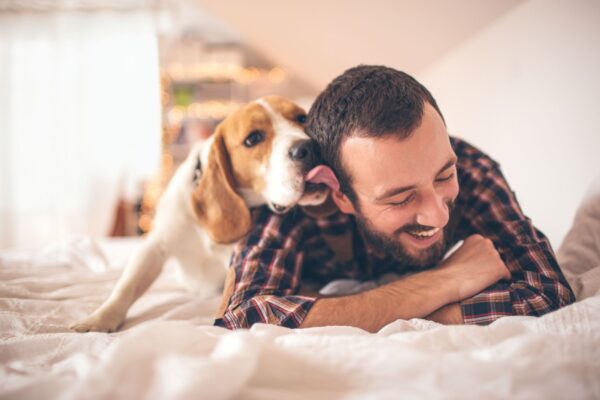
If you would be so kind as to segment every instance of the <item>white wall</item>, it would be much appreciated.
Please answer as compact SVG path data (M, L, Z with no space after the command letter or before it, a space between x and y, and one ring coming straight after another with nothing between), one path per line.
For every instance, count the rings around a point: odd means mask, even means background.
M524 0L454 0L450 1L428 0L322 0L318 1L294 0L260 0L246 1L192 0L207 14L213 16L237 32L245 43L276 64L284 67L293 74L300 77L319 92L333 79L347 69L361 63L389 65L413 74Z
M486 152L501 163L505 175L515 191L524 211L543 232L547 234L556 248L562 240L571 223L576 208L587 186L600 171L600 1L567 1L529 0L517 6L417 75L418 79L430 89L445 115L450 132L466 139Z

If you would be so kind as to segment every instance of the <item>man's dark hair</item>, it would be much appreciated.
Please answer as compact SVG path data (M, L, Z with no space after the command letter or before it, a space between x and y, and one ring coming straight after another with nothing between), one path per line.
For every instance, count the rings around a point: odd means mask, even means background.
M323 163L331 167L339 180L341 190L358 207L357 197L351 185L351 177L343 168L340 157L340 148L343 141L351 136L380 137L387 135L395 135L402 139L407 138L421 123L425 101L431 104L443 118L434 98L424 86L408 74L385 66L361 65L348 70L333 80L317 98L308 113L307 132L318 143Z

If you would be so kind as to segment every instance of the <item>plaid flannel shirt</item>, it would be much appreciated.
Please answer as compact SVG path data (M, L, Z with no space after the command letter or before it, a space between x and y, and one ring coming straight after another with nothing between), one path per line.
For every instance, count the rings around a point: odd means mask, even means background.
M246 328L257 322L274 324L294 328L298 328L318 297L299 294L302 285L319 287L335 279L350 278L361 280L373 279L390 272L406 273L411 271L377 251L366 243L352 216L339 212L326 218L314 219L298 208L282 216L271 213L267 206L253 210L253 230L236 246L230 263L236 278L231 280L230 297L226 301L223 314L217 317L215 324L231 329ZM522 212L514 194L502 174L499 165L484 153L462 140L451 137L451 144L458 158L457 169L460 189L450 221L451 226L448 248L470 235L477 233L492 240L512 275L511 281L501 281L460 303L465 324L487 324L503 316L512 315L542 315L576 301L574 295L559 267L549 241Z

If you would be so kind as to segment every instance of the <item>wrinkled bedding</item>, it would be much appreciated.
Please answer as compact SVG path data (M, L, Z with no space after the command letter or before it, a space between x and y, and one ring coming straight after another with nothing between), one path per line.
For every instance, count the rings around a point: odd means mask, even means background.
M198 300L180 288L176 280L174 265L170 264L151 289L133 306L121 331L112 334L96 333L79 334L68 330L68 324L90 312L108 296L137 240L93 240L85 237L71 238L40 249L1 251L0 256L0 397L19 399L187 399L191 398L214 399L437 398L600 398L600 182L596 182L577 214L574 226L558 253L560 262L577 295L577 303L543 317L506 317L488 326L445 326L419 319L392 322L375 335L352 327L329 327L293 330L258 323L249 330L231 331L211 325L220 299Z

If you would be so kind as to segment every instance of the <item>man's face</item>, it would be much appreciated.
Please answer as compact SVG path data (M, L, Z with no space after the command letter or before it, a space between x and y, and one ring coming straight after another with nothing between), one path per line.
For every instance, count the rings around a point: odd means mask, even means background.
M440 116L432 106L425 102L423 117L420 125L406 140L389 135L379 138L351 137L342 144L341 155L343 166L352 180L352 185L358 199L354 205L346 198L336 202L344 212L354 214L359 225L368 240L404 265L421 268L436 265L441 259L446 246L447 234L444 229L448 224L451 209L459 191L455 165L456 156L451 147L445 126Z

